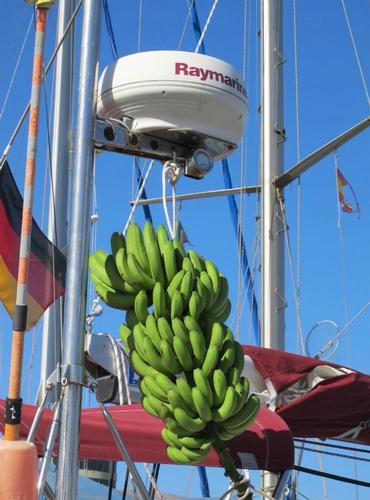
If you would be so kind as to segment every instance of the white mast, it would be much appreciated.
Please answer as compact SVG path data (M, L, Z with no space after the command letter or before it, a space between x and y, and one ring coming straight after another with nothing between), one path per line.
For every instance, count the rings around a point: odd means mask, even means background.
M283 66L282 49L282 4L281 0L262 0L262 7L262 115L261 138L262 142L261 181L262 207L262 346L284 350L285 321L284 275L284 232L276 190L273 183L275 178L283 172L283 149L285 137L283 123L283 79L282 70Z
M54 94L55 92L53 128L52 171L52 188L50 196L49 209L48 238L65 254L67 237L67 212L69 165L69 155L71 147L71 111L73 84L73 27L71 27L60 48L56 57ZM61 314L62 300L59 299L49 307L44 316L41 369L41 390L38 398L42 399L45 389L46 380L61 361ZM58 23L56 45L60 42L73 13L74 0L58 0ZM55 392L50 396L50 401L55 401L56 397Z
M72 179L73 193L70 206L70 222L68 230L68 256L66 294L63 331L64 340L61 373L64 383L64 394L60 433L60 444L56 492L56 500L75 500L77 492L79 437L82 386L83 380L83 361L85 309L89 224L89 215L93 158L94 154L93 133L95 97L95 82L98 54L102 0L84 0L84 7L81 38L81 48L78 104L73 161L73 172Z

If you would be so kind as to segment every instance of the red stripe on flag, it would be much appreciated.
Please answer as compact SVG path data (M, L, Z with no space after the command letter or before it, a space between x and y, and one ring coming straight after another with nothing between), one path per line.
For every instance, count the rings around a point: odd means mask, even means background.
M53 275L37 257L31 253L30 255L28 292L44 310L57 298L65 291L59 282L55 280ZM1 230L0 247L0 252L7 267L15 279L17 279L18 269L19 249L20 237L13 229L9 222L4 206L0 199L0 226Z

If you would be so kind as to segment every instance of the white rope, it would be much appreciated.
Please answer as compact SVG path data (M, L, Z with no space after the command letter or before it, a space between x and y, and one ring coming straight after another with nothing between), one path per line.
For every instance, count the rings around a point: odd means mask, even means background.
M368 90L364 74L360 60L357 48L354 37L349 19L345 5L344 0L341 0L347 25L349 30L350 35L358 66L362 81L369 107L370 105L370 99Z
M214 0L214 2L211 9L208 17L202 32L201 36L198 41L198 43L195 49L195 53L198 53L203 41L208 28L213 16L219 0Z
M301 320L300 315L299 303L295 284L294 271L291 249L290 241L288 233L289 228L288 227L286 221L285 209L282 198L278 190L278 195L280 207L284 229L285 239L288 252L288 257L290 272L291 281L294 299L296 311L297 323L297 333L301 346L302 354L306 354L306 350L304 341L303 337Z
M123 231L123 235L125 235L127 231L129 225L134 215L143 191L152 168L154 164L154 160L151 160L148 167L147 171L145 175L141 186L137 193L134 203L132 207L127 221Z
M174 161L168 161L163 165L162 174L162 203L169 232L173 240L176 236L177 221L176 204L176 197L175 184L179 178L183 174L181 167ZM167 178L170 183L172 187L172 224L171 222L167 205L167 193L166 195Z
M189 3L189 0L187 0L188 10L186 19L184 25L182 33L177 47L177 50L180 50L186 31L191 14L191 11L195 0L191 0L191 3Z
M319 465L319 467L322 474L324 472L323 459L321 452L321 448L320 448L319 444L316 444L317 454ZM326 478L324 477L322 477L322 484L323 496L323 500L328 500L327 490L326 485Z
M25 47L33 21L33 16L32 16L29 23L25 38L22 45L15 67L5 98L0 112L0 119L2 118L4 111L10 95L14 82L17 71L23 54Z

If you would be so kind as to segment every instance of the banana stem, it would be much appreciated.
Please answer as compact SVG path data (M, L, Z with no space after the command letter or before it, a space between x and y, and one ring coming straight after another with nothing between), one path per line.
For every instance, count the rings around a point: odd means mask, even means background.
M225 475L229 477L234 484L236 484L243 480L243 476L239 473L229 452L229 451L224 442L219 438L216 435L213 443L213 447L219 456L220 464L224 467L225 471ZM244 483L236 486L235 488L237 492L238 496L243 497L248 487L248 483Z

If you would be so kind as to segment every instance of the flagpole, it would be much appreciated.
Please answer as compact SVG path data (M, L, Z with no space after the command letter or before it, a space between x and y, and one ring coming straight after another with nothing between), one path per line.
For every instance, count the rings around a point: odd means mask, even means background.
M4 438L9 441L19 440L19 430L21 419L22 400L20 396L24 345L24 338L27 327L27 314L28 310L27 301L28 279L32 225L32 214L36 165L37 142L38 138L40 93L43 73L43 56L46 26L48 9L55 1L36 1L36 28L32 80L31 100L29 124L27 152L24 187L24 197L22 216L17 286L16 301L13 314L13 327L10 372L8 395L6 402Z
M62 410L56 492L56 500L75 500L77 492L79 436L82 387L84 378L83 367L83 354L88 241L90 219L89 214L94 147L92 138L93 134L96 72L97 66L102 0L85 0L82 25L80 68L74 155L73 160L73 195L71 199L68 238L69 243L63 333L64 341L62 358L61 375L64 385L64 396Z

